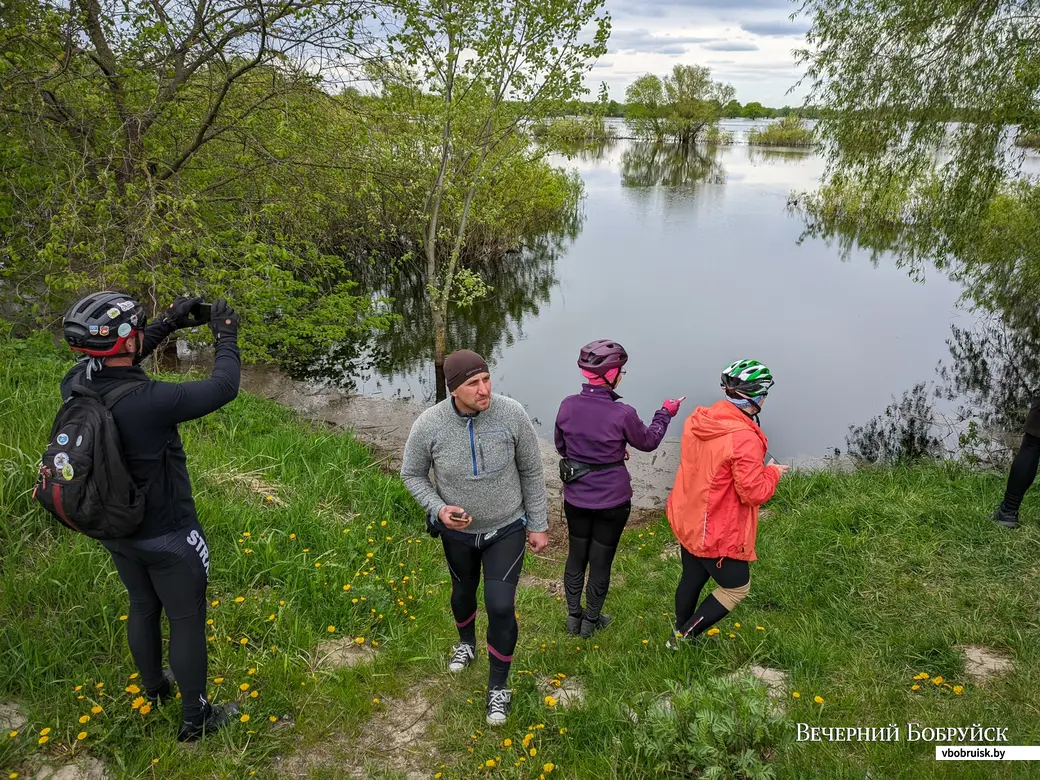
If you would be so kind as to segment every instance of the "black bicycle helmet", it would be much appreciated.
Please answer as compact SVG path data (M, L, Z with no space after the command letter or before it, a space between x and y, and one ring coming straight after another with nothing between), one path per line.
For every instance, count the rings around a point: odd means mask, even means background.
M104 291L86 296L71 306L63 319L63 335L71 349L95 357L110 357L122 351L124 343L133 332L143 330L147 320L143 307L126 294L112 291Z

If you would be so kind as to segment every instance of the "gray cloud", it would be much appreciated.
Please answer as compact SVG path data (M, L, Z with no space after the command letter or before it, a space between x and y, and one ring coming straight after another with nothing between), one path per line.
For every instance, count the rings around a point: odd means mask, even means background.
M714 9L727 13L747 10L794 9L791 0L609 0L611 14L616 17L625 17L659 18L672 15L676 10L680 12L694 9Z
M760 48L756 44L744 41L726 41L725 40L701 44L703 49L713 51L756 51Z
M611 52L654 53L672 55L683 54L689 45L714 41L714 37L684 36L670 36L656 35L644 29L614 31L608 43Z
M749 21L740 23L740 29L751 34L774 37L793 36L804 36L809 29L810 25L802 22L792 22L786 19L773 21Z

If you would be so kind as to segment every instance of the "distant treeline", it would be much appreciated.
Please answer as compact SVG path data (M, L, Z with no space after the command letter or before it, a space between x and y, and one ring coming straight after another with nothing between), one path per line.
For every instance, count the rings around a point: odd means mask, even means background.
M785 117L793 114L808 119L818 119L824 114L824 110L814 106L806 107L797 107L785 106L781 108L767 107L756 101L743 104L736 100L732 100L724 105L719 104L722 118L739 118L752 119ZM601 111L601 104L597 101L571 101L561 106L559 116L591 115ZM611 100L606 103L606 117L623 118L628 114L629 104Z

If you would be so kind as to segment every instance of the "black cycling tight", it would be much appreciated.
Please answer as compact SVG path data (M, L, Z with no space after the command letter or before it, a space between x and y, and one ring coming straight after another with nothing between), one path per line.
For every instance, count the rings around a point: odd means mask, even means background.
M488 616L487 644L490 664L489 688L505 687L518 635L518 627L515 611L516 590L522 569L526 540L526 524L520 520L489 534L477 534L451 531L439 526L446 559L452 578L451 606L462 642L476 647L475 621L477 609L477 593L482 565L484 572L484 601Z
M582 615L581 598L582 590L586 588L585 618L593 622L599 618L609 588L612 563L631 510L631 502L610 509L588 509L577 507L565 502L564 507L568 526L569 540L569 550L565 570L564 582L569 615L577 617ZM588 575L587 590L585 583L587 569Z
M1040 465L1040 438L1027 432L1024 437L1020 448L1012 464L1002 505L1003 510L1017 513L1027 490L1031 487Z
M200 718L204 707L207 678L206 598L209 564L209 550L201 527L195 522L184 528L153 539L119 539L103 541L128 592L130 604L128 619L128 643L146 691L152 693L161 689L163 682L161 615L165 611L170 624L169 662L182 696L184 720L189 721Z

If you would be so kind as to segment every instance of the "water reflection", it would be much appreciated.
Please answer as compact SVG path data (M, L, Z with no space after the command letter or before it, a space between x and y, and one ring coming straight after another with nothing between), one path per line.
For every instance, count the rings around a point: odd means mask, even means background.
M391 309L399 318L388 331L370 336L363 342L342 343L318 359L305 359L290 367L293 377L303 379L319 379L338 388L355 391L359 383L377 376L415 375L431 401L433 396L432 372L424 371L431 363L433 336L425 287L425 275L418 263L407 263L392 271L369 267L355 269L354 277L375 296L391 298ZM559 231L528 239L523 248L496 260L487 260L472 267L492 289L486 298L466 307L452 306L449 312L447 339L449 352L458 348L472 349L490 359L524 336L523 324L526 318L536 317L558 283L557 261L581 229L583 215L577 211Z
M674 144L639 142L628 146L621 156L621 178L623 187L650 187L661 186L677 188L695 187L703 183L720 184L725 181L726 172L717 158L717 148L685 146Z

